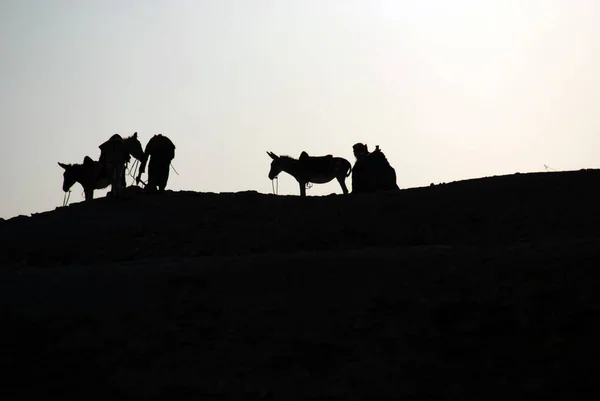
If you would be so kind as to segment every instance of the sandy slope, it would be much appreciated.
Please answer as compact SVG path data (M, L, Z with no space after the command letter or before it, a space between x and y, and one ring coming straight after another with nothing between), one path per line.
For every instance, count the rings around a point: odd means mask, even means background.
M0 247L4 269L0 274L2 363L10 369L0 393L72 394L91 397L126 395L149 399L301 399L320 396L385 395L430 399L578 399L596 388L594 364L598 350L600 298L598 210L600 172L592 170L485 178L386 194L348 197L336 196L303 199L247 193L228 194L168 193L161 196L132 195L130 200L114 204L105 199L0 223Z

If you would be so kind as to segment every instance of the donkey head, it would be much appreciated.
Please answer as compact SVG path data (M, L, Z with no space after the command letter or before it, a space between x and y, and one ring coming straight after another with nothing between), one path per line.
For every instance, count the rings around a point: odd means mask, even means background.
M137 131L132 136L124 139L124 141L127 150L131 156L138 160L142 160L144 158L144 154L142 146L137 137Z
M273 160L271 163L271 167L268 175L269 179L273 180L274 179L280 174L283 168L281 164L281 160L279 156L275 155L273 152L267 151L267 153Z
M62 188L64 192L68 192L73 185L74 185L77 180L77 171L76 166L70 164L66 164L59 162L57 163L65 170L63 174L63 183Z

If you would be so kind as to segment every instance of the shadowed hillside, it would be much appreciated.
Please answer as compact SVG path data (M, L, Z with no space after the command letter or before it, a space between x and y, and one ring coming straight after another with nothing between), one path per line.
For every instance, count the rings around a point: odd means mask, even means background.
M137 187L130 188L130 199L122 202L112 202L105 197L87 204L82 202L49 212L11 219L0 224L1 262L5 265L44 266L109 262L134 261L160 257L190 257L216 255L237 255L415 245L489 245L541 240L585 238L596 235L599 229L600 170L583 170L575 172L524 174L476 179L429 187L403 190L397 193L299 198L295 196L264 195L255 192L225 193L168 192L162 195L147 195L139 192Z
M130 395L150 399L295 399L379 395L425 399L578 399L596 389L594 367L598 336L600 239L600 170L583 170L481 178L391 193L319 197L273 196L254 192L224 193L169 192L151 195L129 189L129 199L117 202L103 198L36 215L0 221L0 301L2 325L2 362L11 368L9 384L0 393L74 394L85 398ZM19 379L36 386L18 386Z

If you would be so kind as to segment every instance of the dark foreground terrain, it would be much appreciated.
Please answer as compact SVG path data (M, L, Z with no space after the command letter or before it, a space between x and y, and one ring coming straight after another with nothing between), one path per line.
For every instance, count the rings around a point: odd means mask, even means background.
M311 197L275 196L249 192L221 194L184 192L147 195L130 188L129 199L113 202L104 198L43 213L0 222L0 358L3 368L0 396L4 399L20 399L32 395L76 396L80 399L278 399L358 399L387 395L404 399L473 400L598 399L598 365L600 330L600 170L583 170L493 177L376 195Z

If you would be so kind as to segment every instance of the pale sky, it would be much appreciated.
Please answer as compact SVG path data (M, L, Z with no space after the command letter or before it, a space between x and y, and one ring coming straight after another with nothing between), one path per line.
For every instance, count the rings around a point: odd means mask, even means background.
M99 158L99 145L116 132L126 137L137 131L143 147L156 132L169 136L177 147L173 165L181 175L171 174L167 189L209 192L271 191L267 150L296 157L304 150L313 155L334 154L354 162L351 145L365 141L372 150L379 144L396 171L398 186L403 189L471 178L544 170L544 164L561 171L600 167L600 0L168 0L4 0L0 2L0 129L3 141L0 171L0 218L51 210L63 203L62 170L56 162L82 163L84 156ZM298 185L290 175L280 174L279 193L299 195ZM308 196L342 192L337 181L309 188ZM81 185L74 185L70 202L83 201ZM96 197L104 196L107 190L94 192Z

